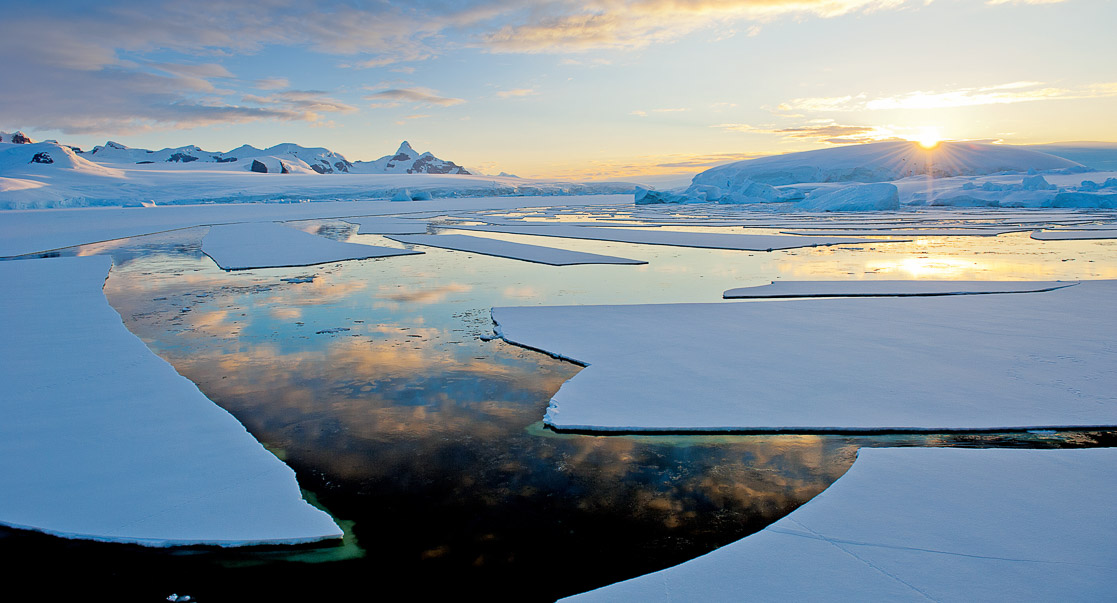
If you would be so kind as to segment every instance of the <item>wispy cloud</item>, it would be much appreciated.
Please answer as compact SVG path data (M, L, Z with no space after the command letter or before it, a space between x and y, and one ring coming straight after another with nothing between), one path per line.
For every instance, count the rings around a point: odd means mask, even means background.
M897 110L936 109L1055 100L1098 98L1117 96L1117 82L1100 83L1078 88L1061 88L1049 86L1042 82L1020 81L985 87L973 87L944 91L914 91L886 97L870 97L864 93L854 96L820 97L798 98L780 104L777 109L782 112L813 112L817 113L874 110Z
M755 126L748 124L734 123L718 124L713 127L728 131L755 133L775 134L787 139L810 140L832 144L857 144L898 138L895 128L883 126L872 126L840 124L832 120L821 119L798 125L782 127L778 126Z
M253 81L253 85L258 89L265 90L277 90L291 87L289 79L284 77L272 77L270 78L264 78Z
M287 90L266 96L248 95L243 96L243 101L257 104L276 105L296 110L312 112L345 113L355 113L358 108L329 97L327 92L310 90Z
M740 21L767 21L786 15L832 17L859 11L865 12L901 6L906 0L695 0L681 1L659 0L592 0L583 2L553 1L540 2L518 22L513 22L481 35L482 46L496 52L554 53L574 52L594 49L624 49L639 48L676 39L699 29L713 27L727 28ZM756 30L750 29L748 34L755 35Z
M397 102L408 102L447 107L465 103L465 99L442 96L435 91L428 88L416 87L414 88L396 88L384 90L365 96L365 100Z
M634 110L629 113L639 117L647 117L651 114L674 113L687 112L690 108L659 108L661 109L641 110Z
M498 91L496 94L497 97L502 99L515 98L537 95L538 93L536 90L528 88L520 88L518 89L506 90Z

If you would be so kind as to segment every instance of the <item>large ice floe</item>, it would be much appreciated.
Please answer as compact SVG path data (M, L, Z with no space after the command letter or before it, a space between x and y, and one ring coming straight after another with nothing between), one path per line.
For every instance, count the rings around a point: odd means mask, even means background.
M392 235L387 237L402 243L435 247L551 265L614 264L636 265L648 263L646 261L561 249L465 235L442 234L438 235Z
M646 305L494 308L491 313L499 334L507 341L587 365L554 395L544 421L557 429L604 431L809 431L980 430L1117 425L1117 316L1110 309L1117 298L1117 281L1090 281L1044 293Z
M327 514L304 502L293 471L262 447L233 416L221 409L129 332L100 291L112 262L104 256L0 262L0 280L13 285L0 289L0 329L4 334L0 378L4 386L0 409L0 524L37 530L65 537L135 543L152 546L193 545L229 546L310 542L340 537L342 533Z
M565 601L838 601L1002 601L1111 600L1117 586L1117 521L1112 502L1117 496L1117 449L1055 450L879 449L863 448L849 471L820 495L760 532L683 564L570 598Z
M218 225L212 227L202 240L202 250L224 270L239 270L257 268L303 266L348 260L376 258L416 254L421 252L385 247L335 241L271 222Z

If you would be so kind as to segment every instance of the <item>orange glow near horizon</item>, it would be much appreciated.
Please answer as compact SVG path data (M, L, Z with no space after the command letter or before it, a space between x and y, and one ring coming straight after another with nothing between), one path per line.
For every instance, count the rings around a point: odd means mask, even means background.
M931 126L921 128L918 135L915 140L922 148L929 150L936 148L942 140L941 129Z

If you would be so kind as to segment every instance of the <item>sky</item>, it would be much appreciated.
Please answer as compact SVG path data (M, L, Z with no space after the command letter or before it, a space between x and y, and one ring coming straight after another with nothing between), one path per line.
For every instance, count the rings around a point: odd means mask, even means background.
M1117 1L1095 0L430 0L350 2L289 0L183 2L58 0L47 3L7 2L0 47L0 131L22 130L36 139L54 139L86 149L109 140L149 150L194 144L211 151L226 151L245 143L262 148L284 142L327 147L352 160L371 160L394 152L402 140L480 173L548 178L613 179L645 174L696 173L713 165L758 156L893 138L936 138L1028 144L1062 141L1117 141Z

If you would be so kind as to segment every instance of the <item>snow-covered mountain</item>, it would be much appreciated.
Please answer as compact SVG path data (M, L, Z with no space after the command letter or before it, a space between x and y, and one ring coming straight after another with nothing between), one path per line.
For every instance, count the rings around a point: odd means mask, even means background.
M0 143L21 144L29 144L33 141L21 131L18 131L11 133L0 131Z
M429 152L420 153L414 150L408 142L404 140L394 155L389 155L370 162L355 162L350 169L355 173L386 173L401 174L405 173L448 174L459 174L468 175L472 173L453 162L440 159Z
M243 145L227 152L206 151L195 145L163 149L156 151L128 147L110 140L104 145L95 147L86 155L89 160L103 164L196 164L191 167L199 167L205 164L236 164L232 169L264 173L312 173L325 174L348 173L373 174L471 174L467 170L453 162L437 158L430 152L418 153L405 140L395 153L370 162L351 162L340 154L323 147L305 147L291 143L284 143L264 149Z

